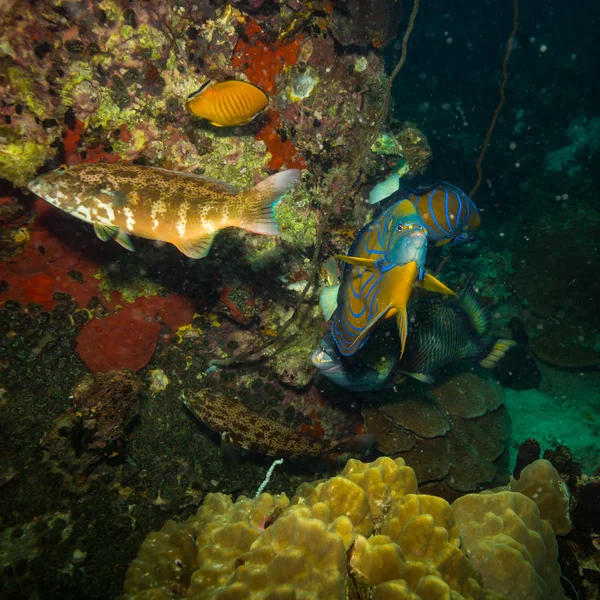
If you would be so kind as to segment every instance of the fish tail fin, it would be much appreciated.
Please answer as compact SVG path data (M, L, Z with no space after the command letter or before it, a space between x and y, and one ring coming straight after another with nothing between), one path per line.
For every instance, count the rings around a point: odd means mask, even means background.
M518 344L514 340L502 339L495 340L495 342L489 354L479 363L482 367L490 369L494 368L503 357L509 349L517 345Z
M476 294L473 287L469 286L460 294L460 301L476 333L481 336L485 335L491 330L491 319L487 309L481 300Z
M400 180L398 172L394 172L388 177L374 186L369 194L369 204L376 204L390 196L400 189Z
M239 221L238 226L251 232L268 235L277 235L280 231L274 216L274 206L279 202L283 195L299 181L301 176L301 171L297 169L289 169L273 175L262 181L248 192L246 193L247 199L243 213Z
M331 448L331 453L340 452L352 452L363 453L368 451L375 443L377 439L375 435L371 433L364 433L345 438L334 443Z
M320 306L324 316L325 320L329 321L337 308L337 300L340 284L335 284L337 285L328 286L321 291L320 300Z

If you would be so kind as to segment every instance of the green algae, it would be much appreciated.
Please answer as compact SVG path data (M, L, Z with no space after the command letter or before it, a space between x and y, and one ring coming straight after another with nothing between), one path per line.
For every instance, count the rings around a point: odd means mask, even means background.
M134 303L138 298L143 297L150 298L155 296L163 291L163 286L151 279L143 276L139 274L139 264L130 261L129 266L125 265L126 260L120 260L121 269L118 271L112 271L102 266L94 277L100 281L100 289L107 301L110 301L113 293L119 293L122 300L128 303Z
M399 141L392 135L385 133L380 135L379 135L370 148L372 152L378 155L384 155L403 156L404 152L403 148Z
M311 208L312 201L310 196L303 188L290 193L280 202L275 206L275 216L280 228L280 237L286 243L296 248L305 249L315 244L317 236L318 225L317 214Z
M55 149L51 148L46 144L30 141L12 129L0 126L0 178L6 179L18 186L23 186L31 179L46 160L54 155Z
M33 72L17 67L8 67L6 71L10 84L14 87L23 103L25 103L34 114L42 120L48 116L47 108L40 98L39 90L40 82L35 79Z
M77 61L72 64L70 76L66 76L60 94L63 101L66 106L70 106L73 102L73 92L83 82L94 82L94 74L90 64L84 61Z

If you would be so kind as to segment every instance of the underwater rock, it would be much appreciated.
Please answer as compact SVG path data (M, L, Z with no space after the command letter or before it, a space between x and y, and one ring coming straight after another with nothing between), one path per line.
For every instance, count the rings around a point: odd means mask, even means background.
M219 293L219 303L223 308L224 314L238 324L244 326L248 326L253 322L258 321L260 316L260 312L256 305L256 299L252 289L248 286L238 281L229 284L224 283Z
M346 47L355 44L363 47L371 44L377 48L383 48L395 39L399 24L402 20L402 5L400 0L351 0L341 3L337 2L333 3L333 11L329 20L329 26L336 40Z
M514 348L497 366L494 371L494 375L496 379L503 387L521 391L532 389L537 389L540 385L542 377L535 358L531 352L525 325L521 319L514 317L509 320L508 327L511 332L511 337L516 343Z
M52 471L62 474L65 480L65 484L75 491L83 493L87 487L88 479L91 473L100 462L107 460L113 461L119 457L123 451L127 430L138 414L141 383L131 371L125 369L94 375L86 375L74 388L72 392L73 406L56 419L53 429L47 432L40 441L44 454L44 460L49 464Z
M19 202L17 198L10 196L0 197L0 260L5 261L22 252L30 239L30 232L28 226L34 221L34 214L30 211L26 211L22 203Z
M600 366L600 353L597 348L596 332L600 324L598 308L600 304L600 248L597 242L597 233L600 227L600 213L588 204L578 204L566 213L562 211L554 216L546 216L539 219L532 229L529 243L521 247L522 256L521 267L515 276L516 293L531 312L526 324L531 349L538 358L553 365L571 368Z
M518 479L523 468L539 458L541 450L539 442L533 438L529 438L522 443L519 447L516 463L513 472L513 476Z

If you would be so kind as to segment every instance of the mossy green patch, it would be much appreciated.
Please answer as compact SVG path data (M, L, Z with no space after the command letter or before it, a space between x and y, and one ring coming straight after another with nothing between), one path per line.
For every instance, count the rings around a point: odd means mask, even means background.
M54 155L55 149L46 144L29 141L11 128L5 127L0 127L0 178L9 180L16 186L24 186L35 174L38 169L46 160Z
M16 67L8 67L6 71L7 76L10 83L16 90L22 102L25 103L34 114L41 119L43 119L49 116L46 105L39 99L40 95L39 90L40 82L36 80L33 73L22 68Z
M163 290L162 286L154 281L139 274L139 265L136 261L130 262L123 260L120 263L122 268L118 271L114 271L101 267L95 276L100 282L100 289L108 301L110 301L112 293L116 292L121 294L122 300L129 303L133 303L137 298L144 297L150 298L157 295Z
M77 61L72 64L68 74L64 78L63 86L60 92L61 98L66 106L73 104L73 92L75 88L83 82L86 81L92 82L94 79L94 74L91 65L84 61Z
M311 209L312 202L309 192L302 188L300 188L289 194L275 206L275 217L280 226L281 238L284 242L296 248L304 249L315 244L316 240L318 224L317 213Z

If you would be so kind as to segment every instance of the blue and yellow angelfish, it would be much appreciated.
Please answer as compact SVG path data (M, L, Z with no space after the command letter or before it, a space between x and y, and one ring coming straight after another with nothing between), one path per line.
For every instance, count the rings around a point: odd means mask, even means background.
M325 290L321 303L327 316L332 312L328 309L337 300L331 332L337 346L342 355L350 356L359 350L369 337L373 329L381 320L395 316L401 343L401 357L404 351L408 330L407 311L406 306L415 284L421 284L426 289L450 295L456 294L424 270L427 247L427 231L413 204L406 199L393 205L360 231L346 256L336 257L346 263L342 283Z
M481 215L473 201L463 190L452 184L445 182L440 182L426 188L413 190L400 186L399 175L395 173L373 188L370 195L369 202L373 204L385 199L398 192L396 198L407 199L414 205L426 228L428 240L436 243L437 247L451 242L454 244L472 241L481 223Z

